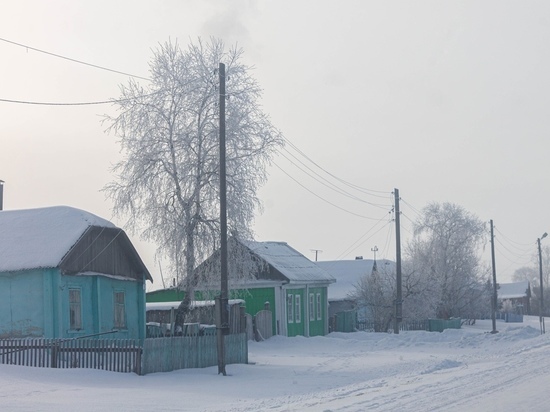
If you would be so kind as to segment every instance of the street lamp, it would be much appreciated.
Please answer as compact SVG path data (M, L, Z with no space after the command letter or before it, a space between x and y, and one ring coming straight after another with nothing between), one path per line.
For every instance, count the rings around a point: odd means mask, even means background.
M544 239L548 234L545 232L541 237L537 239L538 248L539 262L540 287L540 312L539 319L541 331L541 335L545 333L545 327L543 313L544 304L543 299L543 277L542 260L541 243L541 239Z

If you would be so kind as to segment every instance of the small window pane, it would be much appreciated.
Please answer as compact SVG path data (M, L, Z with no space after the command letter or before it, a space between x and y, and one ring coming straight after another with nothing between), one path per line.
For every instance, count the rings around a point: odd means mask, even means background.
M289 293L287 296L287 313L288 323L293 323L294 319L294 312L293 310L294 306L293 297L295 296Z
M126 328L125 319L125 296L124 292L114 292L114 328Z
M318 292L316 296L317 298L317 320L322 320L322 311L321 298L321 294L319 293Z
M69 326L70 330L82 330L81 305L81 289L69 289L69 320L70 324Z
M315 312L315 306L314 295L315 294L311 293L309 295L309 320L314 322L316 313Z
M300 323L301 321L301 295L296 295L295 298L295 321L296 323Z

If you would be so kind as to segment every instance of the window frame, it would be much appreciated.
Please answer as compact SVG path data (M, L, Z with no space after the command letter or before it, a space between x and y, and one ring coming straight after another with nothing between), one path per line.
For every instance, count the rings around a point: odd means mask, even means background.
M317 316L317 320L322 320L322 304L321 293L317 293L316 296L317 306L317 310L316 312Z
M113 325L114 329L127 329L126 312L126 306L125 291L119 290L115 290L113 293ZM118 301L118 298L122 295L122 302Z
M294 323L294 294L290 293L287 293L287 322L290 323Z
M315 294L313 293L309 293L309 319L310 321L314 321L316 320L315 303Z
M82 292L81 288L77 287L69 287L68 292L69 290L68 304L69 302L69 330L76 331L80 331L83 329L82 314ZM77 295L78 299L74 299Z
M295 323L300 323L302 322L301 309L301 295L299 294L295 294L295 299L294 297L295 303L295 311L294 315Z

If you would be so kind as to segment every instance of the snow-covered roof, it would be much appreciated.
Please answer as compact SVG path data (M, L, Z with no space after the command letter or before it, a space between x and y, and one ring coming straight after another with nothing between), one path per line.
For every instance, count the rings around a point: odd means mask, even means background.
M372 273L374 260L366 259L357 259L353 260L318 261L317 260L316 264L330 274L336 279L336 283L328 289L328 300L342 300L348 298L348 294L355 292L355 287L361 278ZM377 260L377 267L379 271L387 265L393 265L393 262L385 260Z
M529 288L529 280L524 281L511 283L500 283L497 291L498 299L509 299L527 297L527 291Z
M181 303L180 301L175 301L171 302L146 302L146 311L157 310L166 310L177 309ZM194 301L190 303L192 308L206 307L210 307L215 306L215 300L207 300L205 301ZM229 305L244 305L245 301L242 299L229 299L228 302Z
M285 242L280 242L268 241L266 242L245 242L246 246L258 256L265 260L269 264L275 268L291 282L335 282L334 277L318 266L303 255L291 247Z
M95 226L112 228L116 227L112 223L95 215L82 210L66 206L49 207L33 209L0 211L0 272L15 271L28 269L57 267L65 255L84 233L88 227Z

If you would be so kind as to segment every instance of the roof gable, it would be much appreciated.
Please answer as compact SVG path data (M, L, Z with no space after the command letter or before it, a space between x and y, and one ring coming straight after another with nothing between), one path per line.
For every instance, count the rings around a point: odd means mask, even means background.
M243 242L255 255L262 259L275 269L290 282L325 282L332 283L336 281L331 275L284 242L256 242L251 241L247 242Z
M44 208L7 211L0 211L0 272L24 270L28 269L57 267L64 256L83 234L89 226L115 227L112 223L88 212L65 206L58 206Z
M150 275L125 233L110 222L86 211L66 206L56 206L35 209L0 211L0 272L8 272L34 269L62 267L69 272L93 271L115 275L125 275L130 277L151 279ZM82 258L92 262L98 254L114 251L123 251L125 257L117 261L128 261L120 267L113 263L114 271L102 271L97 261L82 267ZM88 241L89 244L91 237L94 245L79 249L75 257L76 245ZM105 238L104 233L109 234L110 239ZM90 251L94 251L95 255L90 257ZM99 248L101 241L105 244Z
M529 281L525 280L525 281L510 283L500 283L498 288L497 293L499 299L509 299L527 297L530 295L529 289L530 289Z

